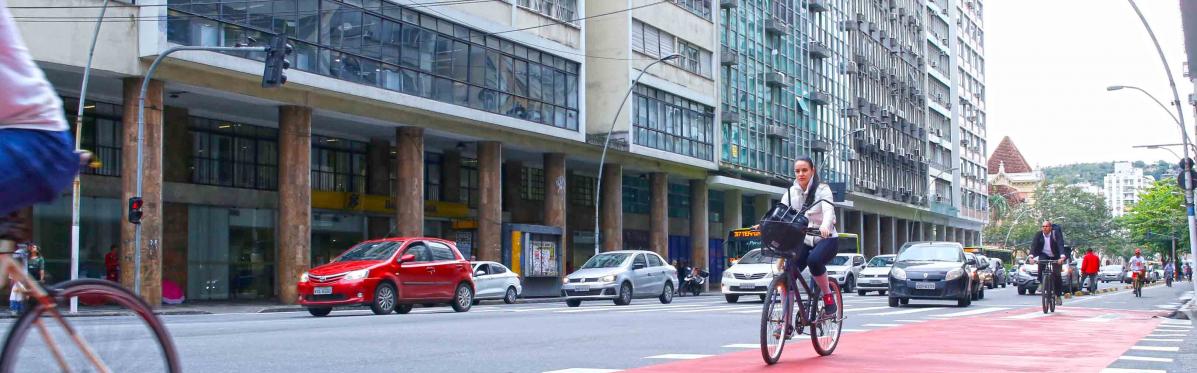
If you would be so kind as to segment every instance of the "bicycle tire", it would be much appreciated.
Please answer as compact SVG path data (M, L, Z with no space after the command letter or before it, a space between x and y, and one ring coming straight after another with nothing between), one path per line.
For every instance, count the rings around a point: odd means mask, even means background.
M181 372L181 363L171 337L165 326L142 299L126 289L110 281L95 279L79 279L63 283L46 290L54 299L56 305L65 303L70 297L84 296L99 300L115 303L131 312L134 319L139 320L148 330L152 336L152 343L157 345L160 349L162 361L161 366L163 372L172 373ZM48 315L49 309L45 306L37 304L24 314L14 323L7 336L0 357L0 373L8 373L28 371L56 371L57 367L50 369L28 369L24 366L18 367L18 363L27 362L38 357L31 351L30 356L21 354L21 348L36 320L48 320L50 325L63 325L54 319L42 319L42 317L53 317ZM55 339L57 346L77 353L78 347L69 339ZM86 333L80 333L93 350L103 339L87 340ZM156 370L148 370L141 368L118 368L111 371L128 371L151 372ZM125 359L126 363L152 363L143 358ZM66 321L70 328L79 333L81 323ZM130 345L131 340L121 340L120 346ZM84 368L96 368L84 359ZM103 330L115 330L116 326L108 325ZM112 361L104 361L105 365L112 369ZM97 350L100 360L105 358ZM115 341L108 341L110 345L115 345Z
M814 303L816 305L815 314L818 315L820 321L812 322L810 328L811 340L815 350L820 356L827 356L833 353L838 346L842 330L843 311L843 305L841 288L832 280L829 284L830 289L836 300L837 310L834 317L828 320L823 320L823 311L825 306L822 299L816 299ZM832 327L835 330L827 330Z
M762 308L760 336L760 348L763 360L769 365L773 365L780 359L793 319L794 314L792 309L794 292L788 291L784 279L785 275L773 279L767 292ZM781 306L781 320L775 320L775 310L777 306ZM781 321L780 337L778 334L774 321ZM772 350L769 344L771 336L776 338L775 346Z

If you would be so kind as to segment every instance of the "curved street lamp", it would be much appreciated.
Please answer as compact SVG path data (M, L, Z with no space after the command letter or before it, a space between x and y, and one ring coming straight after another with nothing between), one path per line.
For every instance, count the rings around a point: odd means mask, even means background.
M594 246L594 254L598 255L600 251L600 218L603 172L606 156L612 133L622 110L641 78L649 68L659 63L676 59L682 56L679 54L675 53L670 55L662 57L654 61L643 68L632 83L625 95L613 117L611 124L607 132L600 159L596 185L594 192L595 198Z

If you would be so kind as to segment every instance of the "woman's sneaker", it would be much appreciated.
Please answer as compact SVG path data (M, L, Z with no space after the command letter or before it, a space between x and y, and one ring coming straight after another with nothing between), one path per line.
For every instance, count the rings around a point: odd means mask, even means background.
M823 295L824 307L824 313L828 315L832 315L837 313L838 309L834 296L830 294L826 294L828 295Z

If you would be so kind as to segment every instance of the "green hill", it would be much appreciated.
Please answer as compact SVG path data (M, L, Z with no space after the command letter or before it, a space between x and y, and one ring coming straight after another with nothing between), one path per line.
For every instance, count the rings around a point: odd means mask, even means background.
M1069 184L1084 182L1100 187L1104 185L1104 176L1114 171L1114 162L1097 162L1095 163L1082 163L1066 165L1045 167L1043 171L1047 180ZM1145 175L1151 175L1157 180L1163 178L1165 173L1169 171L1175 172L1176 165L1162 160L1151 164L1141 161L1132 162L1135 167L1144 168Z

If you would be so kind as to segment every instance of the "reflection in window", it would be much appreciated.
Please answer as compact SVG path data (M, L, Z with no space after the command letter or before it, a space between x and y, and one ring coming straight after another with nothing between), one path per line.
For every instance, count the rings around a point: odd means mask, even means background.
M713 108L640 84L635 90L635 95L633 100L634 142L639 145L705 160L713 160Z
M193 183L199 184L269 190L277 190L278 160L277 129L215 120L203 118L191 117L189 127L192 139L191 171Z

